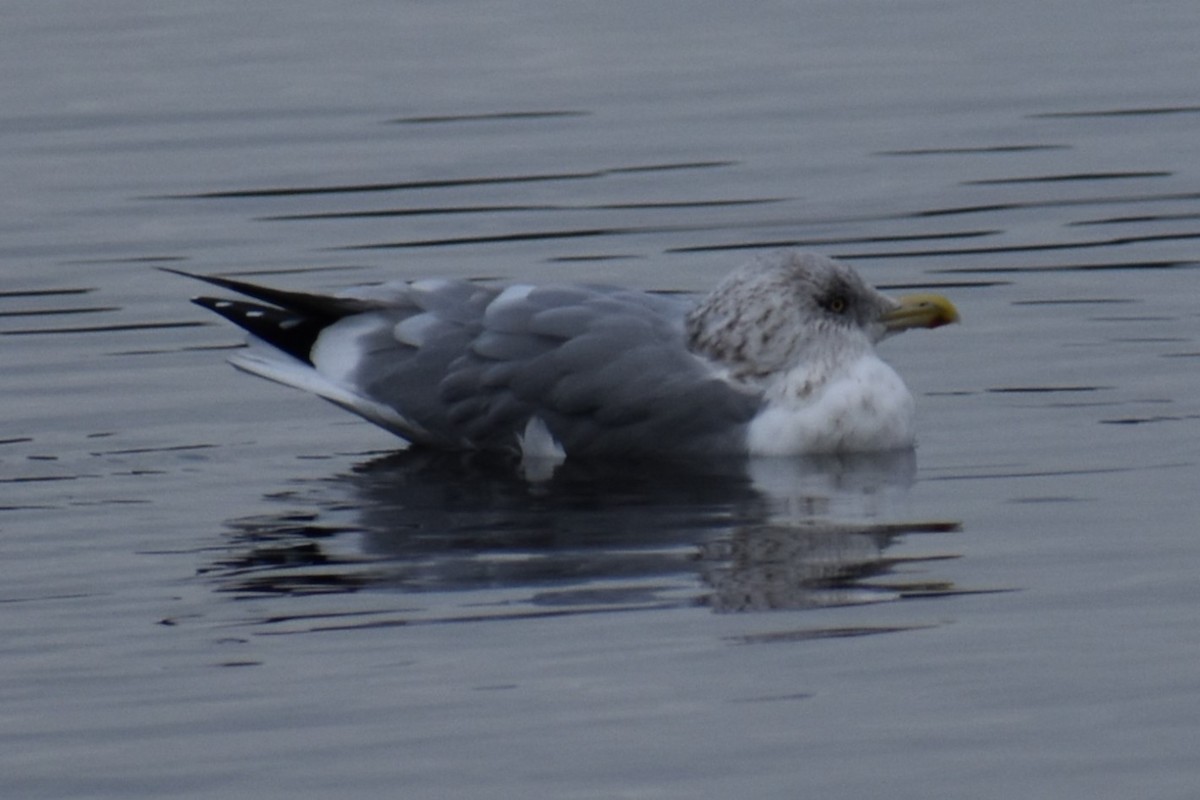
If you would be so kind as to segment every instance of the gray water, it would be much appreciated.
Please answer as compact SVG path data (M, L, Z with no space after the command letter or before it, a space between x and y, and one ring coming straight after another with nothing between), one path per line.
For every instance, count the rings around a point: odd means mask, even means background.
M62 2L6 8L0 62L0 780L5 797L1192 798L1200 789L1200 544L1198 514L1200 159L1200 14L1194 3L936 2L682 3ZM788 243L846 258L884 289L932 288L954 298L965 324L888 341L882 349L919 398L920 446L915 457L620 468L575 463L537 484L492 463L400 452L395 439L311 398L238 374L223 363L240 336L185 301L198 287L154 267L239 275L307 290L427 275L618 282L660 290L702 290L755 251Z

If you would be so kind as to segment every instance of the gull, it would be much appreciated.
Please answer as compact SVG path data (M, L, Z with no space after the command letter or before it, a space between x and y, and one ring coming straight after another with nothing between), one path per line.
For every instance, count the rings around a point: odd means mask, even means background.
M876 354L875 345L886 337L913 328L933 328L959 321L954 304L940 295L918 294L892 299L868 285L850 265L817 254L788 250L761 255L733 271L708 295L697 298L596 285L489 285L465 280L434 279L387 283L326 295L269 288L222 277L182 274L243 295L251 300L198 297L192 300L249 332L251 346L229 359L240 370L317 395L421 447L466 451L506 451L527 459L728 455L777 456L887 451L914 447L914 399L898 374Z

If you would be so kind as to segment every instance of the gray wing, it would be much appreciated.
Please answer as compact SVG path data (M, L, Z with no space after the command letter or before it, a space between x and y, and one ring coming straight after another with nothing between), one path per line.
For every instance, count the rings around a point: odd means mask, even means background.
M334 368L321 362L335 355L354 364L339 376L358 396L396 411L398 422L387 426L415 441L442 447L497 449L515 449L530 419L539 419L568 454L742 452L744 427L760 407L760 398L728 383L685 347L683 319L687 305L679 299L604 287L510 287L501 292L458 281L417 282L402 296L393 296L392 307L346 318L323 333L313 360L323 373Z

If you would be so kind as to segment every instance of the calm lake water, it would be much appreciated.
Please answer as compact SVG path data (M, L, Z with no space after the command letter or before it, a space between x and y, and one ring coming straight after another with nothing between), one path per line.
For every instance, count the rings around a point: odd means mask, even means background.
M796 798L1194 798L1200 789L1200 311L1200 48L1200 12L1192 0L1153 3L936 2L664 3L108 2L61 0L8 9L0 52L0 549L0 772L6 797ZM919 398L920 447L914 457L636 467L572 464L540 484L486 461L399 452L396 439L315 400L237 373L224 363L240 336L186 301L198 287L155 267L240 275L309 290L431 275L617 282L661 290L702 290L754 252L788 243L846 258L884 289L935 288L956 300L965 324L888 341L883 349Z

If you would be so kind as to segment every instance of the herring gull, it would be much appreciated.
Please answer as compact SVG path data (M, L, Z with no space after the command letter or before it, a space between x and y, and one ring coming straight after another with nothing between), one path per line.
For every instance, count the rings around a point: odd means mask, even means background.
M910 392L895 371L878 357L873 346L885 337L915 327L931 328L958 321L957 311L946 298L926 293L891 299L868 285L848 264L815 254L784 250L759 257L735 270L708 295L698 299L605 286L516 284L501 288L463 280L431 279L364 287L329 296L267 288L225 278L188 275L258 301L198 297L192 301L246 329L254 346L231 357L238 369L318 395L417 445L438 449L508 451L530 458L728 454L775 456L896 450L914 446L914 404Z

